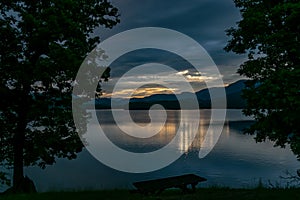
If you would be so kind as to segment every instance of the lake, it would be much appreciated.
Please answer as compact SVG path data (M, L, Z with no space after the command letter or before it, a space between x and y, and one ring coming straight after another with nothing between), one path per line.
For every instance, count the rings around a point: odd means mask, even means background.
M216 144L210 153L203 158L199 159L199 151L202 147L203 141L207 133L210 116L210 110L201 110L200 119L192 119L186 118L183 127L179 133L179 137L170 147L172 151L182 153L181 157L170 165L156 171L145 173L133 173L121 172L106 166L96 159L85 149L78 155L78 159L69 161L64 159L59 159L55 165L48 167L44 170L34 167L30 167L25 170L26 174L35 181L38 191L86 189L95 189L132 188L132 182L191 173L207 178L209 180L198 185L198 187L217 186L225 186L237 188L248 188L257 186L259 179L268 186L269 182L283 187L287 186L287 182L279 177L284 176L287 170L294 175L300 164L288 147L284 149L280 148L274 148L272 142L268 141L264 143L256 143L253 136L243 134L243 129L252 124L251 119L242 115L241 110L227 110L227 114L224 127L220 136ZM135 138L123 133L115 123L109 110L98 110L97 115L102 128L105 132L108 138L116 145L123 149L131 152L142 153L156 151L170 143L175 136L179 126L181 116L180 111L172 110L167 111L167 120L163 127L158 134L148 138ZM129 111L134 121L147 129L147 125L150 121L147 111ZM190 133L192 125L195 121L199 123L199 128L191 146L188 145L192 133ZM130 129L132 123L125 116L121 125ZM153 121L153 129L162 120L158 114ZM125 110L118 110L118 115L121 119ZM100 125L95 123L90 125L92 128ZM106 154L109 155L110 150L106 148ZM211 124L212 127L220 125L217 124ZM98 141L99 146L103 144Z

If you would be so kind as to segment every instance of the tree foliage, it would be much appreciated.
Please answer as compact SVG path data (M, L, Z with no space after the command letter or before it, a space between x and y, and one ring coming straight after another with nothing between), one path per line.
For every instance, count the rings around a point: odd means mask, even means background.
M256 134L256 140L260 142L269 139L275 142L275 144L284 148L286 144L290 144L292 150L300 160L300 80L300 25L299 21L300 17L300 0L234 0L235 4L240 10L242 17L235 28L231 28L226 32L231 38L224 50L236 52L238 54L248 54L248 60L242 64L238 70L238 73L249 78L246 85L243 95L247 102L247 106L244 113L255 117L256 121L246 132L252 134Z
M119 22L118 10L108 0L92 0L88 1L76 0L0 0L0 90L1 95L0 102L0 161L2 168L13 167L14 171L13 181L15 187L23 176L23 166L37 165L43 168L54 163L56 158L62 157L72 159L76 157L76 153L80 152L83 146L78 136L72 119L71 108L71 101L72 85L79 67L84 58L96 45L99 41L99 37L92 37L91 35L96 27L102 26L110 29ZM0 178L6 180L4 171L0 173Z

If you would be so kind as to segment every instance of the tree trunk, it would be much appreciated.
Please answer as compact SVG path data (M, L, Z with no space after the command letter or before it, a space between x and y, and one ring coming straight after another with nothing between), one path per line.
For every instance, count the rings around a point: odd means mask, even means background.
M15 139L14 150L14 163L13 180L13 186L14 190L18 190L20 184L23 180L24 176L23 165L23 141L22 143L21 139Z
M22 181L23 183L24 176L24 172L23 168L24 164L23 162L24 160L24 156L23 152L24 148L25 132L26 126L26 116L24 108L20 108L20 110L18 114L18 122L16 132L13 139L13 158L14 166L13 164L14 169L13 174L13 188L14 192L18 192L21 188L20 188Z
M18 93L19 100L17 112L17 124L16 131L13 137L13 169L14 167L13 174L13 186L9 189L8 193L32 193L36 192L35 186L32 180L31 181L28 177L24 177L24 151L25 137L25 133L27 125L27 115L29 111L30 107L30 97L28 96L30 89L30 84L24 84L28 87L24 87L24 89Z
M17 113L17 124L16 131L13 137L13 168L14 166L13 175L13 185L12 189L14 193L16 193L23 192L24 182L24 150L25 136L25 132L27 124L27 115L29 107L29 103L27 94L29 90L26 90L29 86L25 88L24 89L24 90L19 92L19 99Z

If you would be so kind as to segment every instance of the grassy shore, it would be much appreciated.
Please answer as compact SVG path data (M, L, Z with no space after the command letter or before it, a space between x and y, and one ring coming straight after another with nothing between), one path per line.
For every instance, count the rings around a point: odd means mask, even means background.
M214 188L208 188L204 189L197 189L195 193L187 194L183 194L178 190L171 190L165 191L161 194L156 196L144 196L140 194L133 194L126 190L115 190L93 191L64 192L52 192L32 194L24 194L4 196L0 196L0 200L61 200L59 199L68 200L140 200L138 199L147 200L195 200L199 199L203 200L207 199L212 200L231 199L229 200L264 200L268 199L273 200L289 199L293 200L300 199L300 188L296 189L236 189Z

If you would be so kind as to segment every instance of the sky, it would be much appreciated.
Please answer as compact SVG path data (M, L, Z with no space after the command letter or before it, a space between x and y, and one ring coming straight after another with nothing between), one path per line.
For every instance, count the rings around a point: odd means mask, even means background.
M239 11L235 6L232 0L127 0L111 0L112 4L119 9L121 22L112 29L108 29L100 28L95 30L95 34L100 36L102 42L117 34L130 29L146 27L159 27L174 30L184 34L196 41L206 50L216 65L219 71L225 86L231 83L243 78L236 73L239 65L245 61L245 55L236 55L232 53L225 52L223 49L229 39L226 35L225 30L235 25L240 19L240 15ZM164 75L167 74L176 80L179 75L184 76L191 85L195 91L208 87L207 83L216 79L209 72L209 66L203 66L203 71L197 71L186 60L171 52L149 49L132 51L121 56L110 65L111 69L111 77L108 83L103 83L104 97L110 97L113 93L115 97L120 97L125 98L129 96L134 97L141 97L148 96L155 93L183 93L182 88L177 89L175 83L165 86ZM135 67L149 63L160 63L172 67L175 71L169 72L165 70L157 71L157 66L147 66L154 71L147 70L147 74L135 74L131 76L126 76L127 72ZM123 81L119 90L113 92L115 86L121 77ZM171 39L167 38L161 37L159 41L152 41L167 44ZM183 46L181 50L192 54L192 47L187 47ZM172 37L172 46L180 45L180 41ZM154 74L159 78L153 79ZM114 47L119 48L117 43ZM178 86L182 82L177 82Z

